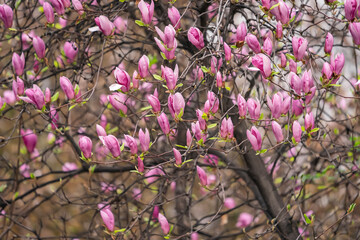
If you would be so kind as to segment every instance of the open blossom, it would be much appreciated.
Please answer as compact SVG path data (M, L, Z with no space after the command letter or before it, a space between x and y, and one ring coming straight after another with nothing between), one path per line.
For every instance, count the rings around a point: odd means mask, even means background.
M278 6L271 10L271 13L277 18L275 19L279 21L283 24L288 24L290 20L290 10L286 3L282 0L279 0L278 3L274 1L272 1L271 7L276 4L280 4Z
M162 32L159 28L155 27L156 30L162 41L155 37L155 41L160 49L164 54L167 59L170 60L175 59L175 51L177 47L177 41L175 37L176 32L172 25L168 25L167 27L166 25L164 32Z
M336 74L336 76L340 75L343 68L345 62L345 58L343 53L339 54L337 54L335 58L333 54L331 57L331 61L330 63L332 67L335 76Z
M261 53L256 55L252 58L252 63L255 67L259 69L261 73L264 78L268 78L270 77L272 73L271 66L271 60L265 55Z
M154 4L153 0L151 0L151 4L146 3L144 0L142 0L138 3L138 7L141 13L142 17L142 22L146 24L151 24L153 18L154 8Z
M106 16L102 15L101 16L97 17L94 19L96 24L100 29L105 36L113 35L114 33L113 29L114 31L115 26Z
M138 149L137 144L137 143L136 139L129 135L124 135L125 139L126 142L128 147L130 148L131 154L137 154Z
M261 150L262 142L261 134L259 133L258 129L254 126L250 129L252 130L247 130L246 134L247 134L248 139L250 142L254 150L257 151Z
M13 80L12 89L14 93L15 97L19 96L24 94L24 83L18 76L15 81L15 79ZM1 109L1 105L0 107Z
M195 27L191 27L188 31L188 39L196 48L200 50L200 49L204 48L204 41L202 32L197 28Z
M26 89L25 91L25 95L26 93L27 97L19 97L26 102L34 104L39 110L41 110L45 104L45 99L44 95L42 91L38 86L34 84L33 87L34 88Z
M204 105L204 112L208 114L209 113L216 113L218 111L219 107L219 100L214 92L209 91L207 95L207 100Z
M121 89L123 92L127 92L131 89L130 88L131 79L129 75L126 71L119 69L121 68L116 67L114 74L116 81L120 86L121 84Z

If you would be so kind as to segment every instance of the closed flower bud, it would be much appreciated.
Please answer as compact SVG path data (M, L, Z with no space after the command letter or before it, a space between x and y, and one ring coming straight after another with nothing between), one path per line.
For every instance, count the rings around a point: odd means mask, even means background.
M224 43L224 47L225 59L228 63L231 59L231 58L232 53L231 55L231 49L225 41Z
M182 116L184 112L185 102L183 97L181 93L178 92L173 95L170 95L168 99L168 106L171 114L173 118L177 119L181 119Z
M0 4L0 19L3 21L5 28L11 28L11 27L13 23L13 12L12 8L7 5L3 4Z
M177 149L173 148L174 155L175 157L175 161L177 165L181 165L182 163L182 159L181 154Z
M60 85L66 96L67 96L68 100L71 100L75 98L75 93L72 85L70 81L67 77L62 76L61 78L60 76Z
M153 0L151 0L151 4L146 3L144 0L142 0L138 3L138 7L141 13L142 17L142 22L146 24L151 24L153 18L154 8L154 4Z
M177 31L181 26L180 21L180 14L178 10L178 9L173 6L174 7L168 8L168 16L172 24Z
M145 55L143 55L140 59L138 64L138 68L139 74L141 77L142 78L146 78L149 74L149 58Z
M54 23L54 13L53 8L50 3L46 2L44 2L43 5L44 14L46 18L48 23Z
M78 13L80 15L82 15L84 13L83 9L82 2L78 0L72 0L72 4L74 8Z
M334 57L332 54L331 58L331 63L330 63L332 67L334 74L335 75L337 76L341 74L345 61L345 58L343 53L339 54L338 53L334 59Z
M328 80L332 79L333 73L333 69L331 65L327 62L324 62L322 70L322 75L324 79ZM325 81L326 84L329 81Z
M295 35L292 39L292 41L293 53L296 59L296 60L301 61L303 58L306 52L307 47L308 43L309 42L305 39L301 37L297 37Z
M109 205L105 206L103 205L105 204L99 204L98 207L100 210L100 214L105 225L107 229L111 232L113 232L115 228L114 223L115 225L115 221L113 213L112 213Z
M167 67L162 67L162 73L163 77L166 81L166 84L169 90L174 90L176 86L178 78L179 73L178 66L179 65L176 65L174 71L171 68Z
M26 148L29 153L32 153L34 150L36 146L37 142L37 135L33 133L33 131L29 129L28 128L25 132L22 128L21 131L21 135Z
M12 88L14 93L16 97L24 94L24 82L18 77L17 76L16 80L13 80ZM1 105L0 107L1 109Z
M290 73L289 75L290 79L290 84L292 88L295 92L296 94L301 95L301 93L303 86L302 80L298 77L298 75L294 73Z
M356 45L360 45L360 22L353 22L349 24L349 29L353 39L354 44Z
M216 86L219 88L224 88L225 86L225 82L223 80L221 73L218 71L216 75Z
M298 121L295 120L292 127L293 135L294 138L296 142L300 142L301 140L302 131L301 126Z
M219 107L219 100L213 92L209 91L207 95L207 100L204 105L204 112L208 114L209 113L216 113L218 111Z
M308 93L310 90L314 85L314 79L313 81L311 70L307 70L309 71L305 71L301 79L303 85L302 89L303 88L304 93Z
M249 48L253 50L253 52L257 54L261 52L261 47L259 42L256 36L252 34L249 33L245 38L246 43L248 44Z
M247 30L246 23L243 22L239 24L236 31L236 41L244 42L245 40L245 38L247 34Z
M314 127L314 117L312 111L310 114L306 114L305 116L305 120L304 122L305 128L307 132L311 131Z
M188 39L197 49L201 50L200 49L204 48L204 41L202 32L197 28L195 27L191 27L188 31L187 37L188 35Z
M200 182L202 186L206 186L207 184L207 177L206 173L201 167L197 166L196 166L199 179L200 179Z
M333 36L329 31L326 36L324 49L325 53L330 54L332 50L334 41Z
M287 60L285 54L281 53L280 55L281 61L280 66L281 68L285 68L287 64Z
M75 59L76 56L78 52L78 48L76 44L77 43L71 42L66 42L64 45L64 52L67 59L68 63L72 63Z
M124 135L125 139L126 142L128 147L130 148L131 154L137 154L138 149L137 147L137 143L136 139L129 135Z
M94 19L96 24L100 29L105 36L113 35L114 33L114 31L113 31L115 27L113 23L107 17L103 15L99 16Z
M357 8L357 0L346 0L344 4L345 13L345 17L348 21L352 21L355 17L356 12Z
M282 112L283 101L283 97L281 93L277 93L273 96L272 101L268 96L267 98L267 102L272 114L273 118L277 118L276 119L280 117Z
M190 147L192 142L192 137L191 133L189 129L187 129L186 138L186 143L188 147Z
M138 156L137 163L138 163L137 167L139 172L144 172L144 165L143 160L139 157Z
M276 27L276 38L279 40L283 38L283 28L281 22L278 21Z
M294 60L290 59L289 62L289 67L290 71L296 74L297 72L297 64Z
M281 126L275 121L272 121L271 126L272 124L272 130L276 139L278 143L282 142L284 139Z
M148 151L150 143L150 137L148 129L146 128L144 133L142 129L139 130L139 139L142 151L143 152L144 152Z
M108 99L110 103L117 111L122 111L125 115L127 112L127 105L126 107L125 102L127 98L127 96L126 95L122 93L117 92L110 95L109 94Z
M249 98L247 101L247 105L248 111L250 115L251 118L255 120L259 119L260 115L260 107L261 107L260 103L258 99L254 100L256 99Z
M248 139L250 142L254 150L257 151L261 150L262 143L262 139L260 134L258 130L254 125L251 129L252 130L247 130L246 134L247 134Z
M239 94L237 98L237 102L239 111L239 115L241 119L242 118L246 116L247 112L247 103L245 99L240 95L242 94Z
M111 135L107 135L109 136L99 136L100 139L105 147L107 147L107 148L115 158L119 156L120 156L121 152L120 147L118 140L115 136Z
M79 140L79 146L85 158L91 158L92 152L92 142L90 138L86 136L81 136Z
M12 60L12 64L15 71L16 75L20 76L22 75L24 71L25 61L24 53L21 53L20 57L17 53L13 53Z
M200 127L200 129L204 131L204 129L205 131L207 127L206 123L206 120L202 117L204 113L199 109L198 110L197 108L196 113Z
M167 117L165 113L161 113L161 115L157 117L158 122L164 134L168 135L170 132L170 125Z
M107 134L104 128L100 125L96 124L96 129L98 136L99 137L103 136L107 136Z
M45 57L45 44L43 40L39 37L38 36L34 36L33 39L33 46L36 52L37 56L41 59Z
M272 44L272 40L268 37L267 37L264 42L263 47L263 51L267 53L269 55L271 55L273 46Z
M154 113L159 113L161 110L161 106L159 100L156 96L152 95L149 95L147 98L147 99L149 103L152 107Z
M159 212L158 219L158 220L160 224L162 230L165 236L166 235L169 233L170 229L169 223L168 222L165 216L160 213Z

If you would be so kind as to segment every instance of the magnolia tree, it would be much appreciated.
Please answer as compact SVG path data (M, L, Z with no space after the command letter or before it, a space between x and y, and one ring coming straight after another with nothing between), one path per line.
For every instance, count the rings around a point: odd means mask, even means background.
M0 149L0 238L129 239L318 239L359 239L359 219L355 205L359 201L360 127L359 122L360 106L358 57L360 41L360 4L355 0L338 1L232 0L194 1L108 1L50 0L30 1L12 0L0 5L1 32Z

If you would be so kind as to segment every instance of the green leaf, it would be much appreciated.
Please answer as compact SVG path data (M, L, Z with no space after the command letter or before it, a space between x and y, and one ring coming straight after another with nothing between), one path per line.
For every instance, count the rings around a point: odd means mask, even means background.
M352 213L356 205L356 203L352 203L349 208L348 207L347 213Z
M313 133L319 131L319 128L315 128L311 130L310 133Z
M235 49L237 49L237 46L235 45L231 45L230 48Z
M17 0L15 4L15 9L18 9L19 5L20 5L22 0Z
M45 12L44 11L43 7L41 5L39 8L38 6L38 11L41 13Z
M208 115L205 113L202 114L202 119L205 119L203 120L208 121Z
M97 165L93 165L89 167L89 173L92 174L94 173L96 166Z
M288 53L286 53L286 57L291 59L295 60L295 57L292 55Z
M226 87L224 88L228 91L231 91L231 88L230 87Z
M211 72L208 70L209 69L204 66L201 66L201 70L205 73Z
M135 20L135 23L140 26L145 26L147 25L140 20Z
M76 104L73 105L69 107L69 111L70 111L78 105Z
M306 214L304 214L304 217L307 224L311 224L312 222Z
M13 200L14 200L18 197L19 193L20 192L15 192L15 194L13 196Z
M35 179L35 177L34 173L30 173L30 177L31 179Z
M51 98L51 102L53 102L57 101L57 100L59 96L59 92L56 92Z
M121 151L125 150L124 149L124 145L125 147L124 143L123 143L120 148Z
M162 81L163 80L161 76L156 74L153 74L153 77L157 80Z
M152 109L152 106L147 106L142 108L141 107L140 112L147 110Z
M175 88L179 88L183 86L183 83L181 83L175 86L177 87Z
M261 151L260 149L260 154L268 152L267 151L267 149L262 149Z
M167 59L164 53L162 52L160 52L160 54L164 60L168 60Z
M297 143L294 137L292 137L292 142L295 146Z
M342 86L339 84L329 84L329 86L338 87Z
M108 134L111 134L117 131L118 131L119 128L117 126L113 128L108 131Z
M8 28L10 31L17 32L17 29L13 28Z
M152 54L148 55L149 60L149 64L150 68L152 65L157 63L158 61L157 56L155 55L150 55Z
M54 61L54 66L55 68L59 68L59 64L55 59Z
M179 147L180 148L187 149L189 147L185 146L176 144L175 146Z
M262 120L264 118L264 114L262 112L259 118L259 120Z
M270 11L276 7L277 7L281 4L279 3L274 5L268 10Z
M77 83L75 86L75 90L74 88L75 95L79 95L78 94L80 90L79 86Z
M208 130L209 129L213 128L217 126L217 123L214 123L207 126Z
M7 185L6 184L2 184L0 187L0 193L4 191L7 187Z
M41 73L43 73L47 71L48 70L48 66L44 67L41 71Z
M303 69L299 66L297 66L297 74L301 74L302 70Z
M115 230L114 233L119 233L127 231L126 230L126 228L122 228L122 229Z

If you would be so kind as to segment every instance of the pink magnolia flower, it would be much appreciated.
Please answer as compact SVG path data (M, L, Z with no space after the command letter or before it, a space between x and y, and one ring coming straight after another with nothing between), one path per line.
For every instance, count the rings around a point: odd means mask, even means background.
M181 93L178 92L173 95L169 95L168 102L168 106L171 114L174 119L181 119L182 115L183 115L185 106L185 102L183 97Z
M142 0L138 3L138 7L141 13L142 17L142 22L146 24L151 24L153 18L154 8L154 4L153 0L151 0L151 4L146 3L144 0Z
M70 63L74 62L76 56L78 52L78 48L76 43L74 42L66 42L64 45L64 52L67 59L68 63Z
M98 17L97 17L94 19L96 24L100 29L105 36L113 35L114 34L114 30L115 26L108 18L107 16L102 15Z
M260 107L261 107L260 103L258 99L254 99L250 98L247 101L247 105L248 111L250 115L251 118L256 120L259 119L260 115Z
M170 229L169 223L168 222L165 216L160 213L159 212L158 219L158 220L160 224L162 230L165 236L166 235L169 233Z
M82 15L84 12L82 4L83 3L79 0L72 0L72 4L74 8L78 13L80 15Z
M45 104L45 100L44 95L42 91L38 86L34 84L33 87L33 88L25 90L25 95L26 93L27 97L21 97L19 98L23 100L26 102L34 104L39 110L41 110Z
M98 204L98 207L100 211L100 214L105 225L107 229L111 232L113 232L115 228L115 221L114 216L111 210L109 205L102 204Z
M247 103L245 99L240 95L242 94L238 94L237 101L239 112L239 116L242 118L246 116L247 112Z
M256 36L250 33L245 37L245 40L251 50L252 50L257 54L261 52L261 47L259 42Z
M99 136L100 139L104 146L108 147L107 148L115 158L119 156L120 156L121 152L120 147L118 140L115 136L111 135L107 135L109 136Z
M246 133L249 140L254 150L257 151L261 150L262 142L262 140L261 135L258 130L254 125L249 132L249 130L248 129Z
M333 36L329 31L326 36L324 49L325 53L330 54L332 50L334 41Z
M191 27L188 31L188 39L196 48L200 50L200 49L204 48L204 41L202 32L197 28L195 27Z
M121 70L120 68L116 67L114 74L116 81L120 86L121 84L121 89L123 92L127 92L131 89L130 88L131 79L129 75L125 70Z
M13 80L12 89L14 93L14 94L16 97L24 94L24 83L18 76L15 81L15 79ZM0 107L1 109L1 105Z
M177 8L173 6L174 7L168 8L168 16L172 24L177 31L181 26L180 21L180 14Z
M138 149L137 144L137 143L136 139L129 135L124 135L125 139L126 142L128 147L130 148L131 154L137 154Z
M148 151L150 143L150 137L148 129L146 127L145 132L141 129L139 131L139 139L142 151L144 152Z
M281 126L275 121L272 121L271 126L272 124L272 129L275 137L278 143L283 141L284 139Z
M221 124L220 131L220 136L225 139L231 139L233 138L233 134L234 128L233 124L231 120L231 118L225 119L227 118L224 118Z
M61 77L60 78L60 85L66 96L67 96L68 100L71 100L75 98L75 92L72 85L70 81L67 77L63 76Z
M300 142L301 140L302 131L301 126L298 121L295 120L293 123L292 129L293 133L293 136L296 142Z
M224 206L229 209L233 209L236 205L235 201L232 197L228 197L226 198L225 198L224 202Z
M63 1L61 0L50 0L51 3L57 13L57 14L62 15L64 15L65 11L65 7Z
M55 18L53 8L50 3L46 2L43 3L43 8L44 14L46 18L48 23L54 23L54 16Z
M312 111L310 114L306 114L305 116L305 120L304 123L306 131L309 132L313 129L315 124L314 123L314 117Z
M31 129L27 129L25 132L22 128L20 132L23 140L23 141L28 152L31 153L33 152L36 146L37 142L37 136Z
M154 182L161 176L165 175L164 171L162 169L158 168L154 168L150 170L145 174L145 175L147 182L150 184Z
M296 59L296 60L301 61L303 58L306 52L307 47L308 43L309 42L305 39L301 37L297 37L295 35L292 39L292 41L293 53Z
M200 182L202 186L206 186L208 184L206 172L200 167L198 166L196 166L197 171L199 179L200 179Z
M169 90L174 90L176 86L178 79L179 72L178 65L176 65L174 70L168 67L165 67L161 66L162 72L162 77L166 80L166 84Z
M236 225L236 227L241 228L245 228L250 225L253 221L253 215L252 215L248 213L244 212L245 213L241 213L238 218Z
M5 28L11 28L11 27L13 23L13 12L12 8L5 4L0 4L0 19L3 21Z
M138 64L138 68L139 74L141 77L142 78L146 78L149 74L149 58L145 55L143 55L140 59Z
M125 103L127 99L127 97L126 95L122 93L117 92L110 95L108 96L108 100L113 107L118 111L122 111L125 115L127 112L127 105L126 107Z
M127 19L124 20L122 17L118 16L118 18L117 16L113 22L113 24L114 24L116 28L115 32L119 34L120 32L125 33L127 29Z
M356 0L346 0L344 4L345 13L345 17L348 21L352 21L355 17L356 12L357 8L357 4L358 4Z
M360 45L360 22L351 22L349 25L349 29L353 39L353 41L356 45Z
M41 59L45 57L45 44L43 40L39 37L38 36L34 36L33 39L33 46L36 52L37 56Z
M25 65L25 59L23 51L20 56L16 53L14 51L12 58L12 64L15 71L16 75L21 76L23 74Z
M22 176L26 178L30 178L30 166L27 164L23 164L19 167L19 171Z
M86 136L81 136L79 140L79 146L85 158L91 158L92 152L92 142L90 138Z
M68 172L73 171L78 169L77 165L74 163L70 162L66 162L62 167L62 171L64 172Z
M164 134L168 135L170 132L170 125L167 117L165 113L161 113L160 116L157 117L158 122Z
M261 53L256 55L252 58L252 63L255 67L259 69L261 73L264 78L268 78L270 77L272 73L271 66L271 60L265 55Z

